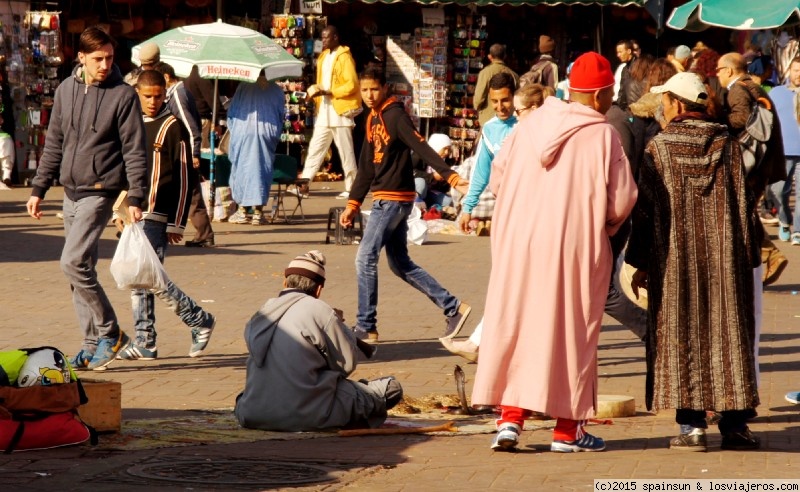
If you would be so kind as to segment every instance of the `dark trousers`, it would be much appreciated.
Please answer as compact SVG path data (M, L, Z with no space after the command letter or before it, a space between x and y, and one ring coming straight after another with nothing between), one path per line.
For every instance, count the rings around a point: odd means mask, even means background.
M199 242L215 238L211 223L210 218L204 201L202 195L201 186L198 179L193 187L189 215L189 219L195 229L195 235L192 241Z
M755 415L752 409L745 410L738 410L724 411L720 412L721 416L718 425L721 434L726 434L734 432L743 432L747 427L747 420ZM706 411L702 410L682 409L676 409L676 421L679 425L705 429L708 425L706 419Z

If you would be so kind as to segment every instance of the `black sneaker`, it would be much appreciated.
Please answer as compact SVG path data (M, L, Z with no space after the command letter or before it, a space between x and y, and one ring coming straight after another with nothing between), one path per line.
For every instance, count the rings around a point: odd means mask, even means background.
M741 432L735 432L723 434L722 438L721 449L726 450L755 450L760 448L760 438L756 436L746 427L745 430Z
M186 247L195 247L200 248L215 247L214 237L209 238L204 240L194 240L186 241L185 244Z
M705 429L695 428L689 433L683 433L675 437L670 440L670 449L698 452L703 452L707 451L707 439Z

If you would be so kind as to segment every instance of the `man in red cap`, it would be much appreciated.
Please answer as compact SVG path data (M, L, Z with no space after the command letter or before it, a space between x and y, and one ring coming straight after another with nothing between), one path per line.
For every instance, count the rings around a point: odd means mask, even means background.
M542 106L518 124L494 159L489 188L497 197L491 234L492 266L486 301L481 354L472 397L473 404L501 405L502 411L492 449L505 450L516 448L526 415L536 411L558 418L551 446L553 452L601 451L606 447L603 440L584 432L584 423L595 415L597 404L597 347L612 265L609 238L629 216L638 192L617 133L606 121L604 114L612 104L614 78L608 60L590 51L576 59L570 76L570 104L555 98L547 98Z

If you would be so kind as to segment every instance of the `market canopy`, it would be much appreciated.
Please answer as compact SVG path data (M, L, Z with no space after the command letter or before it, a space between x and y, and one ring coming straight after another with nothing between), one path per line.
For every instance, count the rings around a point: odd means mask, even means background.
M694 0L675 8L667 21L667 25L673 29L693 31L701 31L710 27L720 27L741 30L754 30L776 28L785 24L793 17L797 18L800 14L800 0L756 0L752 1L730 0Z
M516 6L529 5L533 6L538 5L597 5L630 6L643 6L651 0L415 0L414 3L429 4L455 4L463 6L509 5ZM359 0L365 3L408 3L408 0ZM323 0L327 3L336 3L341 0ZM346 1L354 1L352 0L343 0Z

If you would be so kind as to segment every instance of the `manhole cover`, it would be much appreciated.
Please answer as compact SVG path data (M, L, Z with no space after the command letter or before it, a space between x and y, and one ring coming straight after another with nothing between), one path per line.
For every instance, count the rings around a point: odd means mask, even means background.
M233 460L188 460L168 463L153 463L134 466L128 469L127 473L136 477L154 480L211 485L289 485L326 482L335 480L334 470L321 466L271 461Z

